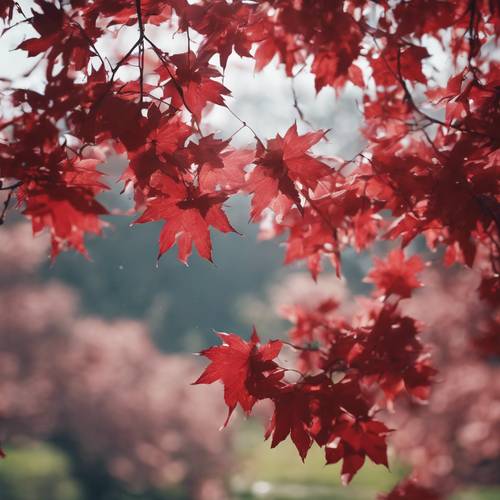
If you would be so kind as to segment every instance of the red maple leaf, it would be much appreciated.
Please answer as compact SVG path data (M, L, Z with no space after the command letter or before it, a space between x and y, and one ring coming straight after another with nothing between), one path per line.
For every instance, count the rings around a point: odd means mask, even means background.
M431 56L430 55L426 48L413 45L401 52L400 61L400 70L403 77L411 81L419 82L424 84L427 83L427 79L422 70L422 60Z
M275 340L263 345L260 344L260 340L254 327L249 343L233 333L217 333L223 343L219 346L212 347L201 352L200 354L207 357L211 363L193 384L210 384L219 380L224 384L224 399L228 409L228 416L223 426L226 426L232 413L238 404L248 415L257 400L257 393L261 384L269 378L274 381L278 381L282 376L282 370L277 370L277 365L273 360L278 356L282 346L281 341ZM263 372L271 372L270 376L263 379Z
M28 51L28 57L34 57L45 52L45 56L48 62L47 69L47 76L51 73L57 58L61 56L61 62L65 67L72 66L79 70L86 72L90 57L96 54L93 49L89 52L89 41L92 46L96 35L101 35L101 31L94 26L92 32L83 33L83 29L66 14L64 10L51 3L44 0L36 0L37 5L42 12L40 13L32 9L32 16L29 20L32 27L40 34L40 38L31 38L22 42L17 48Z
M57 43L59 43L64 35L64 31L62 29L64 21L64 11L58 8L54 5L48 2L41 0L37 0L37 4L41 8L42 12L32 11L32 19L31 24L35 30L39 33L40 37L28 39L22 42L17 48L28 51L29 57L35 56L49 49Z
M52 258L56 257L59 252L66 248L73 248L87 256L84 240L85 233L100 234L106 223L98 217L109 213L107 209L94 198L97 194L109 188L100 181L102 174L96 168L101 162L95 159L60 159L56 152L53 157L54 165L49 165L53 168L41 173L38 179L21 186L17 194L19 203L24 204L25 208L23 213L31 219L34 235L40 232L45 228L50 228L52 239Z
M325 449L326 464L331 464L343 459L343 463L341 473L342 483L348 484L357 471L363 466L366 455L375 463L384 465L388 468L386 436L390 431L383 423L372 420L363 421L354 419L351 415L344 414L338 419L333 428L332 433L332 441Z
M433 377L438 373L431 367L423 346L418 337L418 324L413 318L401 315L394 306L386 305L376 313L374 324L370 327L360 329L355 333L361 338L365 337L362 348L352 360L351 366L358 370L368 385L376 381L384 392L387 401L390 405L397 395L405 390L411 395L419 399L427 399Z
M265 435L266 439L272 435L272 439L271 448L275 447L290 435L292 440L296 447L302 460L306 458L308 451L312 444L312 439L307 429L307 423L310 419L309 404L309 399L306 392L299 387L292 384L282 389L279 394L274 400L275 409L272 418Z
M212 248L209 227L213 227L224 233L235 232L222 208L222 204L227 200L227 195L222 192L203 192L197 187L184 180L176 180L158 171L151 176L150 185L157 190L158 195L147 200L147 207L143 214L134 222L143 223L159 220L164 220L165 224L160 234L158 259L177 242L179 260L186 264L192 251L193 242L200 256L212 262Z
M243 57L251 57L252 38L249 34L250 20L253 10L239 0L231 3L219 0L200 5L194 4L189 6L185 9L186 21L186 26L193 26L198 33L204 34L206 38L202 46L202 50L219 55L221 67L225 68L229 57L233 51Z
M424 269L424 263L418 255L413 256L405 260L404 250L397 248L390 252L385 260L377 258L374 259L375 265L364 280L365 282L374 283L376 288L375 292L376 296L396 294L403 298L409 298L413 290L423 286L416 275Z
M245 167L253 162L254 158L254 150L234 150L229 148L221 153L220 158L222 162L222 168L215 163L207 162L201 165L199 173L199 181L201 189L214 190L218 188L228 191L236 191L243 187L245 183Z
M168 63L164 62L157 71L161 79L169 81L163 86L163 96L170 99L173 106L180 108L184 105L199 122L203 110L209 101L225 107L223 96L231 94L229 90L221 83L213 79L221 77L221 73L213 66L209 65L208 61L212 54L208 52L202 52L196 55L192 52L170 56Z
M329 174L331 170L326 164L314 158L307 153L310 148L324 137L327 132L321 131L298 135L296 123L289 128L283 138L278 134L275 138L268 141L267 148L262 143L258 143L254 169L250 174L245 189L248 193L253 193L251 219L255 220L261 215L263 210L270 206L278 213L283 213L294 204L302 211L302 206L299 194L302 188L307 189L314 189L321 178Z
M152 175L158 170L170 173L175 172L176 167L179 171L188 170L189 166L187 150L185 144L192 131L190 127L177 117L164 116L159 121L158 126L149 134L147 144L137 151L129 152L130 164L121 177L126 186L129 182L133 182L135 186L141 190L148 186ZM158 109L153 106L149 109L148 122L154 121Z
M199 167L198 174L199 183L202 190L214 190L218 188L226 190L237 190L243 186L245 178L245 172L244 168L253 161L254 153L252 150L235 150L229 147L229 140L223 141L215 138L213 134L201 138L197 143L191 141L187 148L190 155L190 161Z

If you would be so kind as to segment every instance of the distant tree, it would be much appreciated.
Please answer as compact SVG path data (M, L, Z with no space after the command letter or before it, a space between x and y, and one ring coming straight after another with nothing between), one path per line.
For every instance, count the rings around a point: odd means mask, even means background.
M200 432L205 426L217 426L224 411L212 394L189 388L198 367L191 358L163 355L155 349L141 323L125 320L106 322L98 318L79 316L76 292L57 283L39 284L30 276L47 253L47 240L32 240L27 225L15 225L0 234L0 316L6 320L0 323L0 409L2 433L11 445L31 439L48 441L62 448L69 456L73 474L79 481L86 498L94 500L115 498L121 491L156 491L159 499L162 488L180 485L189 493L189 498L225 498L225 471L229 464L229 435Z
M48 227L52 237L52 256L69 247L85 253L85 234L101 233L108 210L95 198L108 187L99 168L108 147L129 161L121 178L125 189L133 192L140 223L163 221L158 257L177 244L180 261L187 263L194 245L201 257L212 261L211 227L224 233L235 232L224 211L224 203L239 192L252 196L250 219L262 223L264 237L285 236L285 262L305 261L315 279L326 259L341 276L341 253L346 247L377 252L381 240L397 240L403 248L419 237L432 250L442 250L444 265L465 265L481 276L480 298L498 308L500 261L499 169L500 73L498 61L499 5L494 0L294 0L242 1L133 0L56 1L36 0L31 11L12 0L1 1L0 12L10 30L24 25L33 32L17 48L34 59L32 72L41 67L45 78L35 89L5 81L0 171L6 196L2 220L14 197L37 233ZM212 361L197 383L223 382L229 415L239 404L248 414L257 400L270 399L276 408L267 435L275 446L290 435L303 460L313 442L324 448L327 463L342 461L342 478L348 483L367 458L387 466L386 441L389 430L376 416L378 409L392 406L401 395L426 401L436 372L418 335L422 327L398 306L421 285L418 275L426 262L397 248L378 260L366 279L375 285L374 300L364 302L352 321L337 317L335 301L324 302L319 309L296 315L292 343L301 353L300 375L277 362L282 341L261 344L255 331L248 343L233 334L222 334L223 345L202 352ZM317 94L329 86L339 93L349 84L359 88L365 148L352 159L321 157L310 150L329 134L325 129L301 133L296 122L276 138L260 138L250 124L232 111L224 76L232 53L254 59L257 72L276 59L292 83L299 73L311 73ZM206 116L217 105L240 124L230 137L216 137ZM487 326L477 347L486 353L497 354L499 332L497 315ZM234 135L244 130L254 135L254 144L236 150L231 144ZM308 126L306 114L294 92L289 105L295 107L299 121ZM112 40L132 31L133 35L127 46ZM172 33L183 43L180 49L170 45Z
M421 483L445 491L450 491L462 485L498 485L500 481L498 474L500 467L500 365L491 352L495 349L498 357L500 343L491 343L491 332L498 332L498 316L495 330L490 322L495 321L493 306L475 296L479 280L473 273L464 271L447 275L432 273L426 276L426 288L407 305L410 313L423 320L427 326L424 338L432 345L433 358L439 369L439 375L428 404L417 406L408 402L401 405L392 417L392 426L401 431L393 434L391 441L397 452L411 464ZM429 302L440 305L429 309Z

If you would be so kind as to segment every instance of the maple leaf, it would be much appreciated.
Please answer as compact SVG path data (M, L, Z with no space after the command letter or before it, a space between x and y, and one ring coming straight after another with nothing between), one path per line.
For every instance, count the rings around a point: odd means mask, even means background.
M220 188L226 191L236 191L241 189L245 184L245 172L244 168L253 162L254 158L254 150L234 150L230 148L221 153L220 158L222 162L222 166L218 166L216 163L206 162L201 165L199 173L199 181L201 189L212 190Z
M255 69L258 73L274 59L275 55L279 55L279 61L285 65L285 69L287 76L292 76L293 67L297 64L304 63L304 57L300 50L301 46L296 37L291 33L284 32L277 27L268 24L262 20L258 29L254 31L255 41L260 43L255 53Z
M213 134L201 138L197 143L191 141L187 148L190 155L190 161L199 167L198 172L199 185L201 189L209 191L214 191L219 187L227 192L237 190L243 186L245 179L245 172L244 168L252 162L254 157L254 152L251 150L235 150L229 147L229 141L224 141L214 138Z
M331 170L326 164L314 158L307 153L310 148L325 136L326 130L298 135L296 123L294 123L282 138L279 134L273 139L268 141L267 148L258 142L254 169L251 171L244 190L253 194L252 202L251 219L256 220L265 208L270 206L279 213L284 213L291 204L295 204L299 210L303 210L299 194L301 189L296 183L303 185L305 189L314 189L321 178L329 174Z
M120 180L125 181L125 188L131 181L137 189L135 195L146 193L152 176L157 170L171 175L175 173L188 171L190 166L189 156L185 144L189 136L193 133L193 129L177 116L165 115L155 116L158 109L154 106L148 111L148 123L154 122L155 126L148 135L146 143L137 150L129 153L130 164L122 175Z
M448 0L418 0L410 4L404 3L396 5L394 12L395 17L397 20L397 31L398 35L403 36L413 34L420 36L425 33L434 33L436 30L443 29L453 24L456 20L457 11L456 13L457 6L456 2ZM426 10L430 8L432 9L434 16L425 15Z
M319 93L323 87L328 86L336 88L342 88L347 81L359 87L363 87L364 83L363 74L360 68L354 64L350 64L347 70L339 68L339 62L335 53L329 52L316 53L311 69L315 76L315 84L316 92Z
M84 240L85 233L99 234L106 225L99 217L108 214L107 209L95 199L95 195L109 188L99 180L103 174L95 168L102 161L95 159L63 159L59 156L61 151L56 151L51 159L57 163L41 173L38 179L34 179L29 183L21 185L17 194L19 203L24 205L23 213L31 219L34 234L40 233L44 228L50 228L52 239L52 258L56 257L63 248L72 248L87 256Z
M162 79L168 80L163 87L163 96L170 99L173 106L180 108L184 105L199 122L203 110L208 102L225 106L223 96L229 95L230 91L219 82L213 79L221 76L220 72L214 67L208 64L211 54L207 52L202 52L196 55L192 52L170 56L169 61L158 68L158 73Z
M292 440L296 447L303 462L313 442L307 428L307 422L311 420L309 409L309 399L306 393L299 387L291 385L280 390L280 392L273 400L275 408L271 421L266 431L265 438L272 436L271 448L275 447L290 435Z
M350 366L358 370L368 384L377 381L384 392L387 402L391 405L396 396L405 390L410 394L420 399L428 397L431 382L437 372L431 367L425 354L423 346L418 338L418 324L413 318L401 315L394 306L385 305L375 314L374 325L360 329L357 333L361 338L366 337L362 344L363 348L358 351L351 361Z
M251 57L250 50L252 46L250 27L255 21L251 22L252 10L239 0L229 4L225 1L217 0L204 5L190 5L184 12L187 26L193 25L197 32L206 35L201 50L219 55L221 67L225 69L229 57L234 50L239 55L243 57Z
M374 257L375 266L368 274L364 281L370 283L374 283L376 290L375 292L377 296L394 294L404 298L409 298L414 290L424 285L415 276L424 269L424 263L418 255L413 256L405 260L404 250L398 248L390 252L385 260Z
M43 12L32 11L33 17L31 23L35 30L41 35L40 38L34 38L23 41L17 48L28 51L29 57L33 57L47 50L60 41L62 34L61 30L64 20L64 12L53 4L42 0L36 2Z
M226 201L228 196L222 192L208 193L201 192L199 188L191 184L176 180L160 172L156 172L151 177L150 185L158 191L158 195L147 200L147 206L145 212L134 222L143 223L159 220L164 220L165 224L160 234L158 259L177 242L179 260L186 264L191 254L193 242L200 256L212 262L212 248L209 227L213 227L224 233L235 232L222 208L222 204Z
M402 49L392 41L385 49L382 56L377 55L377 59L372 60L371 64L374 69L374 77L378 84L386 86L397 84L400 79L412 82L427 83L427 79L422 70L422 60L430 56L426 48L414 45Z
M35 0L42 13L37 12L33 8L31 18L27 19L35 30L40 34L40 38L31 38L22 42L17 48L28 52L28 57L34 57L44 53L48 63L46 73L50 76L59 55L63 66L62 73L66 74L70 67L86 72L88 63L91 57L98 56L94 49L94 39L103 33L96 27L91 34L85 31L78 23L73 22L70 17L66 15L64 10L51 3L44 0Z
M401 52L400 61L400 70L403 78L425 84L428 81L422 70L422 60L431 56L430 55L425 47L413 46L413 45Z
M326 16L323 21L325 30L331 30L333 36L321 41L325 43L323 48L316 51L311 70L315 77L315 86L317 94L324 86L340 87L344 84L348 75L353 76L355 81L362 84L363 80L360 69L352 64L359 54L362 35L358 22L348 12L335 12L334 16Z
M207 358L212 362L193 384L210 384L219 380L224 384L224 399L228 409L228 415L224 424L225 427L238 403L248 415L257 400L256 393L249 388L263 377L263 372L274 372L274 380L278 381L282 375L281 370L276 372L277 366L273 360L278 356L282 347L281 341L275 340L263 345L260 344L260 340L254 327L249 343L233 333L217 333L223 343L219 346L212 347L199 353Z
M363 466L366 455L375 463L384 465L388 468L386 436L390 431L383 423L372 420L363 421L354 419L351 415L344 414L337 421L333 427L332 432L332 442L325 449L325 456L327 464L335 463L342 459L343 461L341 473L342 483L348 484L357 471Z
M305 207L302 213L297 210L289 212L281 224L282 228L289 228L289 234L286 244L285 263L288 264L300 259L306 259L311 276L316 280L321 269L321 256L328 256L331 263L337 271L337 275L340 276L340 255L335 226L338 219L328 199L314 201L314 208Z

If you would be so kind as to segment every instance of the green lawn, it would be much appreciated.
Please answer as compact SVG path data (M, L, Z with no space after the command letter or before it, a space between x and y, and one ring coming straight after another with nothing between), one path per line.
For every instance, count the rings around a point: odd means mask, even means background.
M342 485L340 479L340 464L325 466L323 452L317 447L312 448L304 464L302 462L293 444L288 440L274 449L270 449L270 443L263 440L263 430L256 422L246 421L235 431L236 437L237 468L232 479L232 485L239 498L293 499L298 498L306 498L310 500L332 498L340 500L363 500L373 499L377 491L387 491L404 476L404 469L398 464L394 464L389 472L385 467L376 465L368 461L347 488Z
M0 498L7 500L82 500L77 483L71 478L69 464L65 455L49 445L37 444L25 448L7 449L7 458L0 463Z

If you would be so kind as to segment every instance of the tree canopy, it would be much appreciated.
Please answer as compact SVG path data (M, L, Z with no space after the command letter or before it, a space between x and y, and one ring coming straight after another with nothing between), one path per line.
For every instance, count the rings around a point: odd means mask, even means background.
M30 34L16 48L34 62L23 78L2 81L2 115L0 121L0 189L5 193L1 222L14 205L30 220L35 234L47 229L51 236L53 258L68 248L86 254L85 236L103 232L103 216L117 211L104 205L99 197L110 185L103 164L110 155L122 155L128 163L120 178L124 192L133 194L137 225L162 220L157 258L177 246L179 261L187 264L194 248L202 258L213 261L211 231L238 232L225 213L226 202L241 194L251 197L250 221L260 224L262 238L284 238L286 264L303 260L315 280L327 262L342 276L342 252L348 247L378 255L365 279L374 286L373 296L360 302L353 317L341 316L333 298L310 310L297 305L287 312L294 325L288 342L275 340L262 344L255 329L248 342L232 333L219 333L222 343L202 352L211 362L196 383L222 382L229 416L238 405L248 414L258 400L271 400L275 411L266 433L273 447L290 436L303 460L314 442L324 449L327 464L342 461L342 477L347 484L367 458L387 466L386 439L392 431L376 414L382 409L392 409L397 399L427 400L439 366L435 366L419 335L424 327L400 307L423 285L418 274L432 261L433 266L465 266L481 278L477 292L490 314L488 322L470 333L470 345L485 359L499 355L500 335L500 158L500 73L499 56L500 8L495 0L267 0L196 0L83 0L21 2L1 0L4 35L23 26ZM352 159L317 153L317 145L336 131L314 130L295 92L290 104L297 112L297 121L273 137L259 137L253 126L235 113L225 77L231 60L238 56L255 60L255 72L275 63L291 82L302 72L311 74L316 94L329 86L339 95L348 85L358 88L364 147ZM215 107L239 124L230 136L221 137L209 121ZM418 239L439 256L411 255L405 248ZM296 367L287 366L278 359L282 348L296 352ZM410 479L386 498L394 498L420 487ZM254 138L244 147L235 146L236 135L247 132ZM34 86L22 83L37 71L43 75Z

